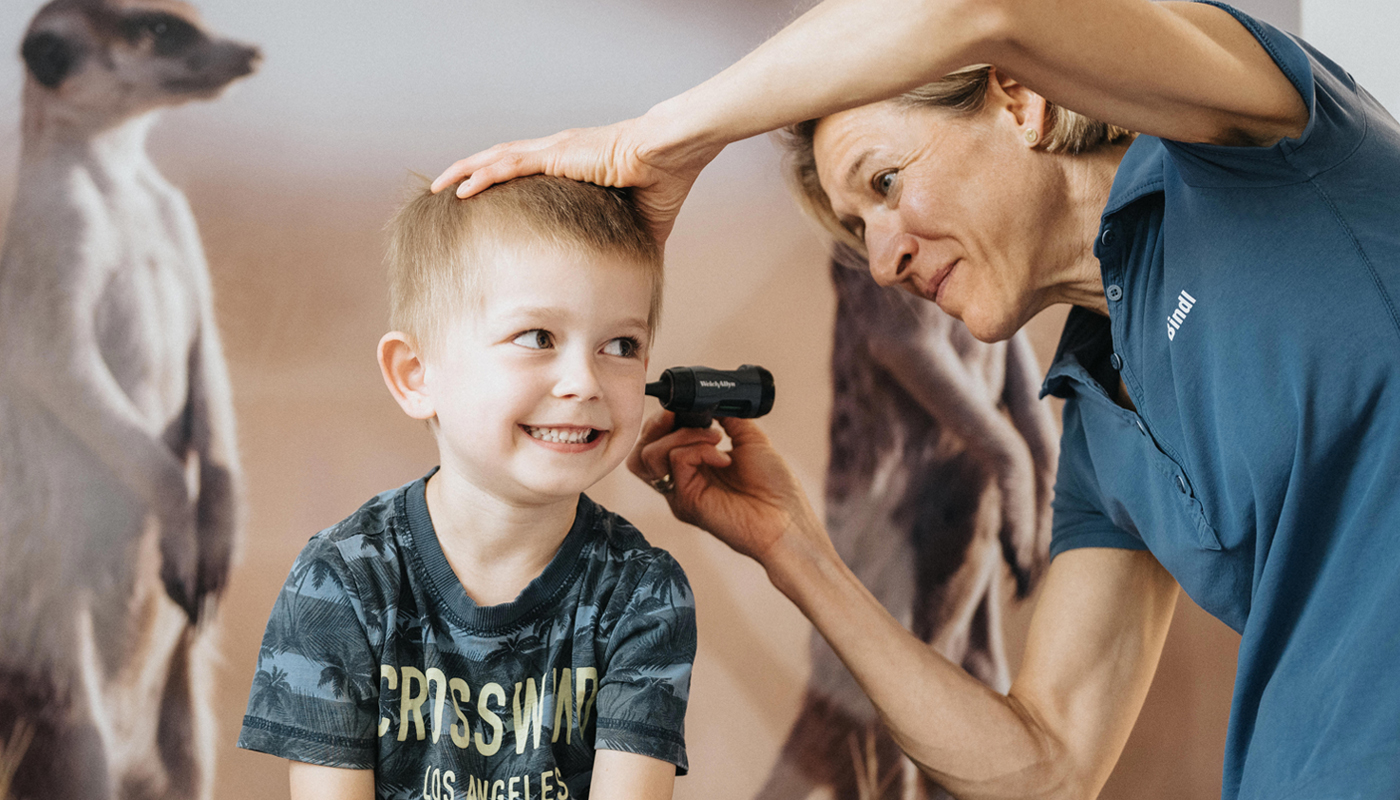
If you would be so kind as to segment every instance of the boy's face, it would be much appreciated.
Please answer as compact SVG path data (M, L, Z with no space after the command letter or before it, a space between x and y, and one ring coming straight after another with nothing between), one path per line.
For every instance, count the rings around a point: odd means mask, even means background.
M480 309L463 313L448 326L443 344L425 364L424 384L436 410L438 443L443 469L455 472L476 487L509 502L531 504L567 498L590 487L616 467L635 444L643 413L649 337L648 321L651 287L642 267L605 255L566 250L504 248L481 276L484 289Z

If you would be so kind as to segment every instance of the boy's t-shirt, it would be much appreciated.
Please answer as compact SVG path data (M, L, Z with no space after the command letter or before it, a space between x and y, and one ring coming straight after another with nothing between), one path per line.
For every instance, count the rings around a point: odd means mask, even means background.
M238 746L298 761L342 768L374 769L378 798L587 798L595 749L612 749L655 757L687 770L683 723L696 640L693 597L682 569L667 552L650 546L632 525L581 495L574 524L547 568L511 603L481 608L470 599L441 551L428 514L424 478L372 499L347 519L313 537L295 562L269 620Z

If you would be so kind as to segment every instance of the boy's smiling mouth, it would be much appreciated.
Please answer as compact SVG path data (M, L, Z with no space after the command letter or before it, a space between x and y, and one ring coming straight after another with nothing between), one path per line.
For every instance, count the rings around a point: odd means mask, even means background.
M544 442L567 445L577 445L593 443L604 431L589 427L561 426L534 426L521 424L521 428L534 439Z

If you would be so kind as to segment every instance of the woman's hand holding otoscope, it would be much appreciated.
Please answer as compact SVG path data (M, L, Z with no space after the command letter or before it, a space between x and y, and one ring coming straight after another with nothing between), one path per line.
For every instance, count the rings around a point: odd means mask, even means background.
M783 534L798 525L830 547L824 532L799 483L753 419L772 409L775 394L772 373L761 367L746 364L735 370L717 370L704 367L677 367L666 370L658 381L647 385L647 394L660 398L664 411L645 422L639 443L628 458L628 468L664 495L678 519L709 531L737 551L766 564L765 557ZM720 450L721 431L709 424L716 419L732 442L729 450Z

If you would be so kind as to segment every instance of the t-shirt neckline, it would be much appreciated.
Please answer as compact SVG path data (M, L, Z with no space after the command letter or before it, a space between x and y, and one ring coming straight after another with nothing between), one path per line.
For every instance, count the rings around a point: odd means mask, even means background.
M584 495L580 495L573 524L554 556L542 572L528 584L514 600L493 606L480 606L469 596L444 555L429 513L426 498L426 482L437 470L436 466L431 472L409 485L401 497L402 509L407 522L412 546L433 590L449 611L456 616L464 627L479 630L497 630L519 623L536 610L546 605L571 583L582 561L580 557L589 540L587 534L593 523L593 503Z

